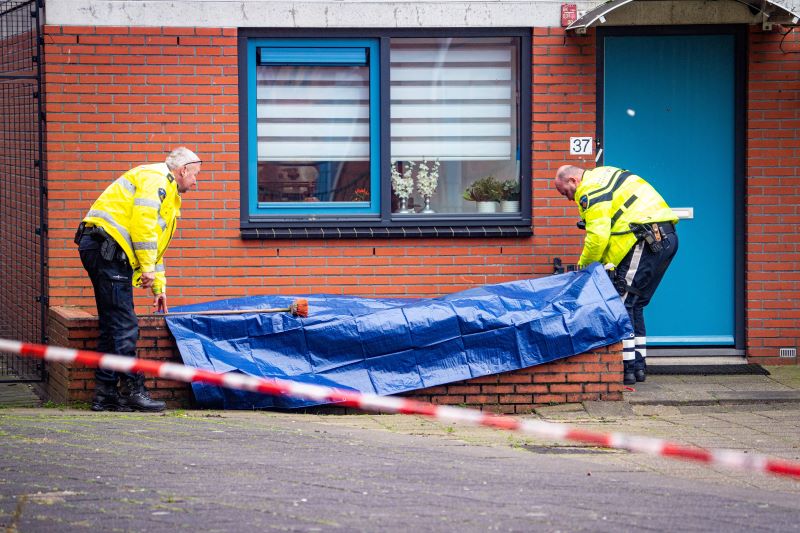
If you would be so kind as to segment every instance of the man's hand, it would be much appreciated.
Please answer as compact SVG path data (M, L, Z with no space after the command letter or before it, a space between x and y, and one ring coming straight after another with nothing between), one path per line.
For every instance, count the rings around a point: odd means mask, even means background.
M155 295L153 305L155 313L168 313L167 299L165 293L160 293L162 294Z
M155 280L156 275L154 271L152 272L141 273L141 288L151 288Z

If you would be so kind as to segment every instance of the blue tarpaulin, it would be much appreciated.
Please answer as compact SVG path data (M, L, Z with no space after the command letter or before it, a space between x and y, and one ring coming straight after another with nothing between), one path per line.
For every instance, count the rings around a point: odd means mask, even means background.
M593 264L587 269L571 273L485 286L430 299L365 298L333 295L247 297L185 306L172 311L259 309L287 307L300 296L309 299L309 317L303 318L286 313L250 313L227 315L173 315L166 318L185 365L215 372L239 372L258 377L273 377L387 395L533 366L581 353L617 342L631 334L632 329L623 304L601 265ZM192 386L198 405L209 408L242 409L261 408L294 408L315 405L312 401L268 396L193 382Z

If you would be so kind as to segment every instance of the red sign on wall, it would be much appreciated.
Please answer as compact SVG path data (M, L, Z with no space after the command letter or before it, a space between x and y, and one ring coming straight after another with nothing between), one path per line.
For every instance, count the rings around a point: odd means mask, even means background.
M561 26L566 27L573 22L577 20L577 9L576 4L561 4Z

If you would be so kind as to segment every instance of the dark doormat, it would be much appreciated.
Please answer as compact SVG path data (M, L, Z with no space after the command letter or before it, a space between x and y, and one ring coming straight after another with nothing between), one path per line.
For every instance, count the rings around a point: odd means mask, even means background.
M709 365L661 365L651 364L647 366L647 374L652 375L770 375L769 371L757 364L731 364Z

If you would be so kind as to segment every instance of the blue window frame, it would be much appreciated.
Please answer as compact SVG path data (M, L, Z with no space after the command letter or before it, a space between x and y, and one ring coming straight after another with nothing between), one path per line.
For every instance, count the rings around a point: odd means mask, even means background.
M501 29L417 30L274 30L240 29L239 36L242 196L241 229L243 238L526 236L531 235L530 131L530 29ZM497 178L494 191L482 192L474 186L488 176ZM479 204L481 195L492 196L489 206Z
M379 190L379 161L378 146L380 126L377 52L378 42L374 39L339 39L326 41L299 39L253 39L248 42L248 63L257 67L248 71L248 129L259 133L249 136L249 153L258 155L248 160L249 174L259 178L249 181L249 212L255 215L317 215L378 214L380 198L369 192ZM359 187L350 183L334 189L334 185L347 167L360 167ZM343 156L329 154L336 149L357 152L351 161L341 161ZM363 126L360 137L353 139L343 135L352 125ZM333 118L324 115L338 110L339 115ZM347 78L349 70L360 72ZM295 135L286 142L286 133ZM290 145L280 149L274 149L278 145Z

